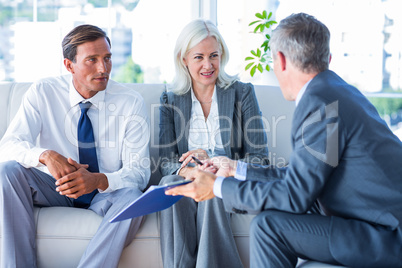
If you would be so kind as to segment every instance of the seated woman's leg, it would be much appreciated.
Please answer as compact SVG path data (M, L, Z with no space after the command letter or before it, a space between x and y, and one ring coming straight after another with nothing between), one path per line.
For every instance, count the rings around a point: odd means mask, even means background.
M161 239L160 237L163 263L163 267L195 267L197 254L197 234L196 223L197 203L189 198L183 197L173 206L160 212L160 225ZM180 176L172 175L163 177L160 182L160 185L177 181L184 179Z
M230 267L232 268L243 267L239 255L235 241L233 237L230 218L231 214L226 212L223 204L222 199L216 197L212 199L198 203L197 218L197 232L198 246L197 267Z

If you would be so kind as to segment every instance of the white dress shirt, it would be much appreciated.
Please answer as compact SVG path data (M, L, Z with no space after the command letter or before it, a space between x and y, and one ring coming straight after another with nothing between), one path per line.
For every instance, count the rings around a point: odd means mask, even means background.
M308 86L312 79L308 81L301 89L298 93L298 94L295 101L295 105L297 106L304 94Z
M193 89L191 89L192 106L191 111L190 125L189 129L188 146L189 150L199 149L200 148L205 150L208 154L211 157L219 155L225 155L224 147L222 143L219 120L219 114L217 98L216 91L216 86L214 89L210 111L207 119L206 120L202 109L201 104L194 94Z
M209 157L221 155L226 155L222 141L220 131L219 116L218 103L216 93L216 85L213 93L211 105L209 114L206 121L202 108L201 104L196 97L192 88L191 89L191 96L192 102L188 142L188 150L202 149L206 151ZM182 168L182 167L180 167L176 172L177 176ZM188 164L191 166L191 163Z
M71 75L43 79L32 85L25 95L17 113L0 143L0 161L15 160L27 168L37 168L49 174L48 168L39 162L40 155L46 150L54 150L67 158L70 157L79 163L77 132L77 126L81 112L78 103L89 101L93 104L88 112L93 127L100 173L104 173L107 177L109 186L104 192L110 192L125 187L136 187L142 190L146 187L150 177L150 166L148 145L150 137L149 121L142 96L133 90L127 88L123 85L110 80L106 89L98 93L90 99L85 100L73 87Z

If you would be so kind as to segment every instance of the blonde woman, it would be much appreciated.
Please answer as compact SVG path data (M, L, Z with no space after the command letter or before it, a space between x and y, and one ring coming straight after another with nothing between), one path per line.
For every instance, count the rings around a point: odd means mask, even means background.
M195 165L192 156L196 157L202 161L214 156L223 155L233 159L262 164L268 164L267 138L264 131L259 107L252 84L239 82L237 76L229 76L224 70L229 58L227 46L215 25L209 21L199 19L191 22L183 29L177 40L174 52L176 75L169 92L164 92L161 97L160 118L160 133L159 137L161 162L160 169L163 176L161 184L181 180ZM183 198L170 208L161 212L161 245L164 267L242 267L232 233L230 222L230 213L225 212L222 201L218 198L198 203L189 198Z

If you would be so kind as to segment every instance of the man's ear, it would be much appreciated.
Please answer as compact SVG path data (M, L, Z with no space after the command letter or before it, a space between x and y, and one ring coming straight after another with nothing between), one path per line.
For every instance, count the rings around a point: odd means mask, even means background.
M66 58L64 60L64 64L67 70L68 71L73 74L74 74L74 69L73 62L70 60Z
M279 63L279 67L281 71L287 70L286 69L286 59L285 55L281 52L279 52L281 51L277 52L277 59Z

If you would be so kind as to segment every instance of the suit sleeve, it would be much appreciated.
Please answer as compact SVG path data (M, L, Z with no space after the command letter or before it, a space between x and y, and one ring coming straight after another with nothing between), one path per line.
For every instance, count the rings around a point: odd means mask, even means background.
M309 113L306 108L297 110L303 115L295 115L292 136L293 142L293 152L290 158L289 165L285 170L283 179L275 179L276 172L274 167L251 168L252 172L248 173L246 181L240 181L229 178L224 180L222 186L222 195L226 210L229 211L237 210L255 214L265 210L273 209L293 213L304 213L309 210L321 192L324 186L335 166L331 159L327 158L336 154L338 161L342 151L343 144L341 138L339 117L328 117L322 116L328 111L328 107L322 107L315 111L317 107L311 108ZM319 100L311 100L311 103L324 103ZM267 181L258 180L253 180L257 177L263 178Z
M247 173L246 179L249 180L265 182L272 180L280 179L284 179L286 175L287 169L287 167L283 167L279 168L275 166L271 165L270 166L266 166L255 164L248 164L247 167Z
M242 90L241 113L241 122L244 135L242 137L242 143L244 155L241 160L245 162L250 163L265 165L269 164L268 154L267 139L262 120L262 114L260 110L259 105L255 93L253 85L249 83L243 85Z
M168 98L168 94L165 92L163 92L160 98L160 114L159 137L159 155L161 160L159 168L162 176L172 175L179 169L181 165L178 160L179 160L179 154L178 150L176 133L174 121L174 106L169 103Z

